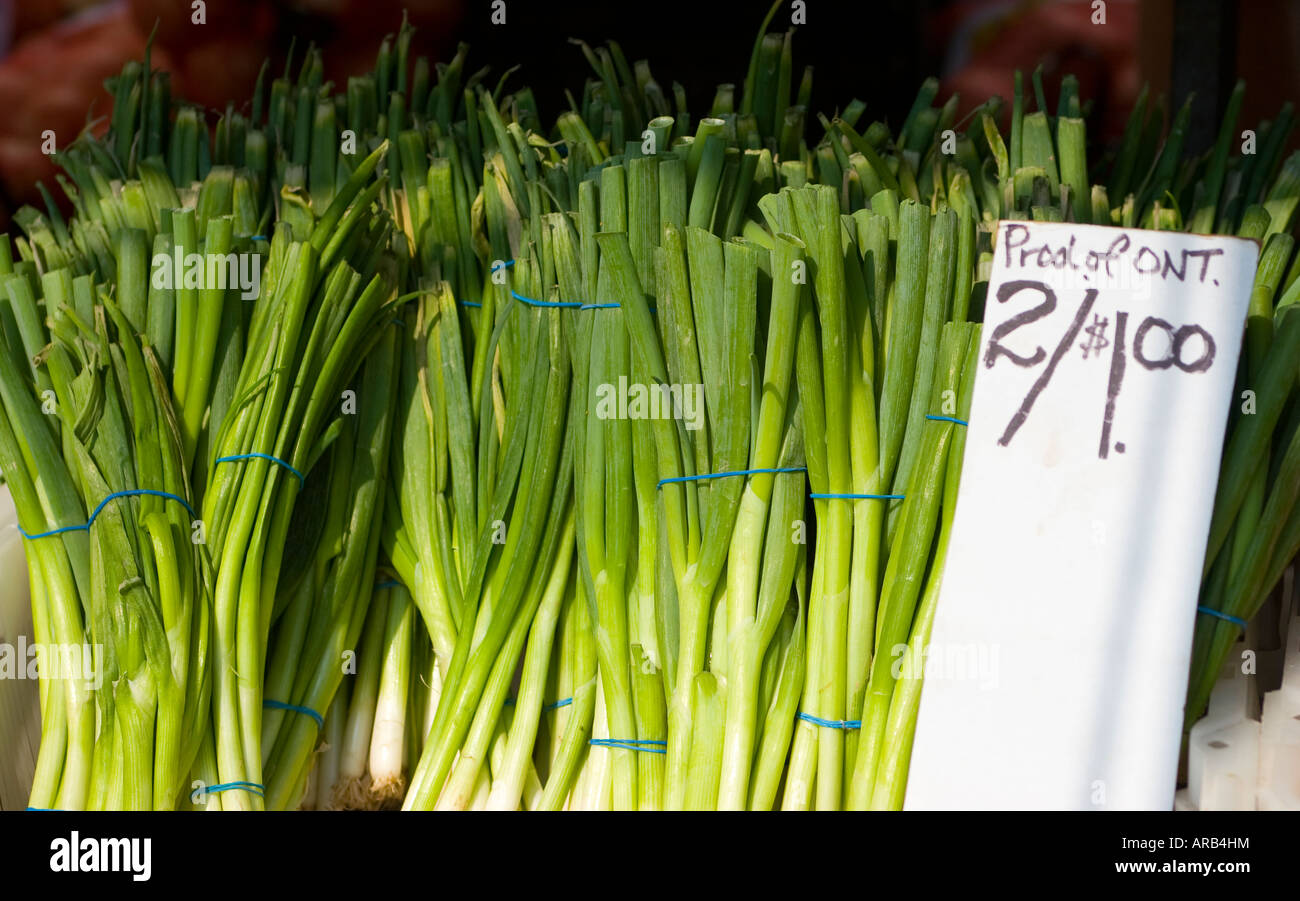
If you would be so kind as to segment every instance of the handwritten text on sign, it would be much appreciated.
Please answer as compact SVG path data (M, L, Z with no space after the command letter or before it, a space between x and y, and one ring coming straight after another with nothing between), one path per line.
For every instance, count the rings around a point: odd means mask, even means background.
M1219 270L1224 268L1222 247L1159 247L1161 233L1100 231L1106 238L1104 245L1082 245L1073 226L1069 235L1060 234L1064 227L1008 223L1003 228L999 254L1005 273L1023 273L1026 277L1001 282L990 296L1014 309L1034 304L1007 317L992 330L982 362L991 369L1002 357L1019 367L1039 372L997 441L1006 447L1027 419L1040 394L1047 388L1063 359L1076 348L1084 360L1101 357L1110 348L1098 457L1108 458L1116 407L1123 387L1128 356L1147 371L1176 370L1186 373L1204 373L1214 365L1217 346L1210 332L1199 323L1173 323L1156 315L1141 316L1142 303L1152 301L1153 284L1172 291L1175 285L1220 286ZM1014 335L1072 302L1076 305L1049 358L1041 345L1027 355L1013 351ZM1118 307L1137 305L1136 327L1130 327L1131 310ZM1117 440L1113 450L1123 454L1127 445ZM1049 282L1064 283L1064 298ZM1066 276L1052 280L1050 273Z
M1168 808L1172 801L1189 652L1203 552L1257 250L1252 241L1056 223L1006 222L999 225L963 472L947 565L932 635L931 657L949 646L987 646L1001 670L994 680L926 679L906 802L908 807Z

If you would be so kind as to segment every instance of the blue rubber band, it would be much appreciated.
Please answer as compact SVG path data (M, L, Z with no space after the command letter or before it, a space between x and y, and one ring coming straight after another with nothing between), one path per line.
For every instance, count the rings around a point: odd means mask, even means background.
M1234 624L1244 629L1249 625L1246 620L1203 606L1198 606L1197 611L1226 621Z
M28 806L26 809L27 811L46 812L59 812L59 809L47 808L37 808Z
M478 302L470 301L460 301L460 305L465 307L476 308L482 308L482 303Z
M301 488L305 483L305 477L289 463L271 455L260 453L249 453L216 458L215 463L235 462L250 459L264 459L276 464L292 473L299 481Z
M810 499L854 499L877 500L901 500L905 499L905 495L884 494L850 494L828 493L809 493Z
M666 754L666 741L656 740L633 740L611 739L590 739L589 744L595 746L657 754Z
M742 475L759 474L805 472L806 467L781 467L779 468L770 468L752 469L667 478L658 481L657 487L661 487L666 484L705 480Z
M569 308L583 310L610 309L620 308L622 304L614 303L551 302L539 300L522 295L510 288L510 295L515 299L531 306L557 308ZM502 268L507 268L514 265L515 261L511 260L504 264L504 267L495 266L490 270L494 272ZM462 305L467 306L480 307L482 304L469 301L461 301ZM657 311L656 307L650 305L649 309L652 313Z
M213 795L232 790L244 790L264 798L264 786L260 784L242 781L221 784L214 786L204 788L203 793L209 795Z
M373 586L375 590L396 588L397 587L401 587L401 583L396 580L388 580L383 582L378 583Z
M538 300L524 296L511 289L510 293L513 298L531 306L553 308L580 308L584 305L579 302L555 302Z
M957 418L945 416L939 416L926 414L925 418L928 420L949 422L967 427L968 422Z
M610 309L622 307L617 303L603 303L601 304L583 304L579 306L579 310ZM648 305L649 312L653 313L657 313L657 307L653 305Z
M264 699L263 706L265 708L281 710L297 713L310 717L317 723L319 729L323 729L324 723L323 718L320 713L310 708L269 699Z
M500 266L493 265L489 270L494 272L504 268L510 268L515 264L515 260L512 259L505 262Z
M573 700L571 697L556 702L544 705L541 709L544 711L549 711L561 708L572 704ZM507 706L514 706L518 700L513 697L507 697L503 703Z
M823 727L847 730L855 730L861 728L861 720L832 720L821 718L811 714L800 712L797 716L798 719Z
M121 497L144 496L154 496L175 501L183 505L191 515L197 518L195 511L184 498L167 492L149 489L135 489L108 494L96 507L85 524L81 525L63 527L35 535L29 534L19 526L19 530L23 537L29 540L34 540L74 531L89 531L93 523L99 514L110 501Z

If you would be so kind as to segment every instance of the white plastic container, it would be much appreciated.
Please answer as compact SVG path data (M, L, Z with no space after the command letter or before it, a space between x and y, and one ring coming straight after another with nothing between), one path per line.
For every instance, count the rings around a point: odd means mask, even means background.
M0 810L25 809L34 771L40 732L39 688L35 680L24 678L0 678ZM18 655L19 636L25 636L24 645L32 640L28 576L14 507L7 487L0 484L0 647L5 654ZM14 656L12 661L25 669L26 662Z
M1281 688L1265 694L1262 711L1258 808L1262 810L1300 810L1300 614L1293 617L1287 630Z
M1222 678L1214 687L1206 716L1192 728L1189 740L1188 801L1198 810L1254 810L1257 789L1260 739L1260 723L1248 715L1248 698L1255 692L1253 676L1239 674Z
M1257 653L1253 644L1259 633L1257 621L1227 657L1219 680L1212 692L1207 713L1191 730L1188 749L1188 786L1175 797L1175 810L1300 810L1300 607L1297 603L1295 568L1284 575L1277 635L1282 639L1280 649ZM1243 673L1243 661L1252 657L1273 678L1264 684L1275 684L1280 675L1280 688L1266 693L1260 706L1255 672Z

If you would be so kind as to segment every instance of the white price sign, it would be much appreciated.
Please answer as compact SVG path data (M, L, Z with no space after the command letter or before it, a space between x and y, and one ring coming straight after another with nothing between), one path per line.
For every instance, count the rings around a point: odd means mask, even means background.
M1197 595L1225 429L1258 248L1247 240L1058 223L1004 222L999 227L953 532L928 655L906 803L907 808L1171 809Z

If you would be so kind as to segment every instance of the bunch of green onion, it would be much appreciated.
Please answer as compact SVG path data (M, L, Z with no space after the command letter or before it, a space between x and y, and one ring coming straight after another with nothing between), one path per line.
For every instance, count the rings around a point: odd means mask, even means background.
M901 808L924 668L957 494L996 222L1011 217L1236 234L1263 242L1240 378L1259 410L1231 421L1200 604L1249 619L1300 548L1300 319L1292 227L1300 189L1300 157L1282 161L1292 110L1258 128L1258 153L1233 156L1241 87L1209 154L1185 154L1186 105L1165 134L1163 104L1142 94L1114 157L1090 161L1078 85L1066 78L1053 114L1035 72L1031 112L1018 74L1005 135L998 97L958 122L956 96L936 108L937 82L927 80L897 132L851 101L810 142L811 68L795 86L791 34L764 34L778 3L763 22L742 87L720 86L705 117L691 119L680 84L665 93L643 60L630 65L617 44L580 48L596 74L548 128L528 91L466 71L466 47L445 65L410 59L408 26L381 46L374 68L336 92L311 48L296 73L260 81L247 113L229 107L209 133L202 111L172 97L165 76L133 62L111 84L115 112L105 137L83 136L58 155L74 212L20 210L17 261L0 241L0 465L28 535L83 524L110 492L153 491L108 501L89 528L26 541L38 641L105 647L104 684L42 680L43 740L32 807L646 809ZM255 254L263 272L256 300L240 300L236 288L154 283L151 261L177 252ZM1187 724L1197 719L1236 632L1227 620L1200 618L1194 651ZM662 415L624 415L607 404L620 385L642 386Z

